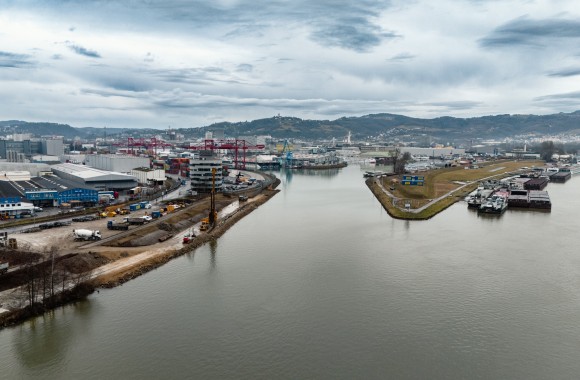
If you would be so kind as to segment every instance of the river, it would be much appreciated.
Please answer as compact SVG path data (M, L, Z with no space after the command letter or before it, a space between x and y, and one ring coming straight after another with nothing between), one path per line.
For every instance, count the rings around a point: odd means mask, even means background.
M552 213L508 210L502 217L481 217L460 202L428 221L409 222L391 219L363 183L363 169L355 165L339 170L281 175L281 192L228 231L222 238L120 287L96 293L89 298L18 326L0 331L0 379L129 379L188 378L211 379L355 379L575 379L580 372L580 255L578 250L579 178L548 186L553 205Z

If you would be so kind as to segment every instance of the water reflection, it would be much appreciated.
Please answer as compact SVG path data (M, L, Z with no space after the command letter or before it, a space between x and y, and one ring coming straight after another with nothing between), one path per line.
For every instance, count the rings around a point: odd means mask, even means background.
M210 254L210 273L214 272L216 268L216 256L218 244L218 240L214 239L209 242Z
M18 333L14 335L14 351L17 358L23 367L29 369L60 368L69 355L70 341L84 333L85 326L91 326L91 320L97 315L90 301L84 300L69 306L57 309L32 320L18 327ZM64 329L63 324L66 320L66 316L72 308L75 321L82 321L82 329L76 329L74 324L70 324Z
M331 178L336 176L339 174L340 170L339 168L334 168L330 169L297 169L295 173L310 176L316 176L322 178Z

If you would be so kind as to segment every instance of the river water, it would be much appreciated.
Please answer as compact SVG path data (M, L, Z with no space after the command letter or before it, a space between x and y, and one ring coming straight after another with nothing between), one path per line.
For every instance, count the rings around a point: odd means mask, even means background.
M0 378L99 379L197 378L202 379L304 379L308 378L423 379L573 379L580 373L580 254L578 250L579 178L548 186L553 205L552 213L507 210L501 217L480 217L461 201L429 221L413 222L390 219L364 184L361 167L351 166L336 171L282 174L282 192L230 229L222 238L118 288L98 292L84 300L0 333Z

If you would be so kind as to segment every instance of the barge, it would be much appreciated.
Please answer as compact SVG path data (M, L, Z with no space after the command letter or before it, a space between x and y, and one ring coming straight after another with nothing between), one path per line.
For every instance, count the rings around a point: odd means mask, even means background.
M534 178L527 181L523 185L525 190L542 190L548 185L549 179L545 177L541 177L539 178Z
M547 191L531 190L526 190L519 189L515 190L511 190L508 199L508 206L511 208L521 208L532 209L551 210L551 201L549 195Z
M550 177L550 181L557 183L564 183L571 178L571 174L568 170L568 172L561 171L559 172L554 174Z

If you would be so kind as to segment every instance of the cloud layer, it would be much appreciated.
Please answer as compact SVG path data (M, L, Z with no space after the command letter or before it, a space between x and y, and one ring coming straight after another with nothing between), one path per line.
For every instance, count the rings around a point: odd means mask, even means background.
M248 120L280 114L305 118L327 118L385 112L421 117L456 116L466 117L502 113L548 113L580 110L580 11L574 1L522 0L490 1L451 0L431 1L371 1L307 0L255 2L247 0L185 0L113 2L28 1L0 3L3 11L0 15L0 94L3 100L0 118L60 122L80 126L151 127L155 128L204 126L213 122Z

